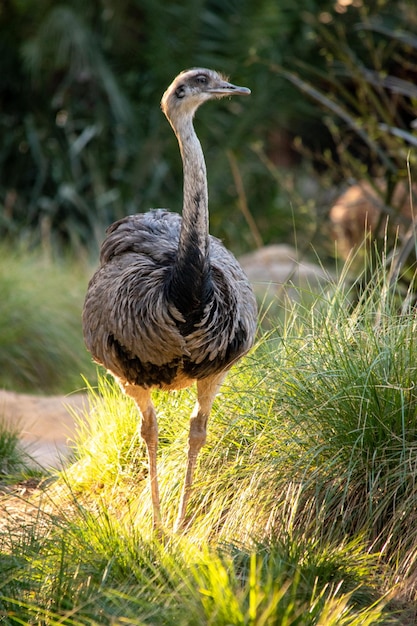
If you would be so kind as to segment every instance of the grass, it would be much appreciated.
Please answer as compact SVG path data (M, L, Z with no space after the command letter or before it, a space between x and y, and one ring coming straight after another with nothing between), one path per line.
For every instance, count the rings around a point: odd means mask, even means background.
M0 248L0 257L8 261L0 265L0 357L0 387L17 391L53 393L64 393L72 391L82 383L81 373L93 376L94 370L91 365L91 359L83 345L81 323L81 310L87 282L86 273L79 264L62 260L51 263L49 259L41 254L17 251L2 244Z
M34 470L30 455L24 450L20 444L20 431L16 425L12 425L0 420L0 483L7 484L23 478L33 474Z
M311 307L293 303L274 330L263 336L255 350L230 373L214 405L207 444L200 455L189 512L191 525L184 536L172 534L185 467L188 420L195 398L193 390L155 394L160 430L158 465L165 532L160 538L153 535L145 449L137 431L138 421L135 407L106 376L99 376L98 388L89 387L91 410L86 420L79 419L71 463L43 493L33 520L0 534L0 609L4 624L162 625L329 626L414 623L416 592L416 409L417 346L414 340L416 322L413 307L400 302L380 267L369 288L356 299L339 284L319 294Z
M98 507L94 513L78 510L71 521L60 522L51 519L49 532L41 538L31 533L20 550L14 547L14 564L2 562L2 608L10 623L131 624L227 625L272 624L355 624L380 623L383 605L374 601L371 592L359 594L356 587L361 584L361 575L370 574L371 564L355 568L348 560L356 557L358 551L347 545L326 556L320 546L296 546L290 541L286 544L262 543L251 549L234 546L198 546L192 537L168 538L162 543L142 535L136 524L123 525L103 507Z

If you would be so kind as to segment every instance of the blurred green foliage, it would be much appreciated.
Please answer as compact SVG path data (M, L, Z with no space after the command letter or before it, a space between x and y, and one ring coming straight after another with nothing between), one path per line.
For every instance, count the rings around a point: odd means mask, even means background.
M353 185L362 190L363 207L345 201L344 227L347 243L353 237L356 228L359 245L365 240L365 209L371 217L376 210L377 218L370 217L373 243L367 250L368 257L387 253L387 264L392 274L393 283L400 277L408 290L416 292L416 246L414 209L417 196L416 166L417 162L417 86L417 8L414 2L383 2L360 4L349 29L344 21L330 20L331 16L317 20L310 15L305 18L315 30L320 48L321 64L308 63L303 59L296 59L290 68L276 63L271 69L294 86L323 113L323 121L331 139L325 150L313 156L339 190ZM299 143L300 150L307 152L300 138Z
M83 343L81 316L82 305L87 285L85 269L74 262L63 259L53 264L48 259L36 252L29 253L21 248L17 249L0 245L0 354L0 388L9 389L21 392L68 393L85 386L81 375L88 376L90 380L95 380L96 368Z
M341 2L334 0L259 0L146 0L40 1L35 5L29 0L2 0L0 10L0 236L12 241L17 239L59 250L70 248L78 252L88 247L94 256L108 224L124 215L159 205L181 210L182 172L176 141L159 108L160 96L176 74L187 66L208 66L229 73L233 81L252 88L251 100L226 102L200 111L196 122L208 163L212 233L222 237L238 254L255 246L256 240L239 207L245 200L254 218L263 242L293 241L297 232L297 244L308 244L322 229L325 200L319 190L353 176L347 154L365 169L382 135L391 137L392 141L379 147L385 154L376 173L397 159L391 155L393 135L373 125L372 145L356 141L354 129L338 118L324 100L313 97L288 75L296 76L330 98L335 94L349 109L355 98L362 105L353 112L359 126L375 118L375 110L387 107L391 113L398 104L398 92L383 84L384 98L377 92L377 102L363 91L364 81L372 86L376 77L388 74L407 82L410 72L415 78L416 48L410 32L417 16L412 0L384 0ZM406 93L401 99L410 115L415 103L415 93ZM404 140L397 138L395 148L403 166ZM244 185L239 191L232 160ZM394 118L405 126L410 120Z
M245 0L196 0L176 1L146 0L82 2L78 0L60 3L44 0L35 6L28 0L5 0L0 9L0 124L3 140L0 149L0 226L4 236L24 238L58 248L63 245L77 248L100 241L107 224L127 213L146 210L151 206L168 206L177 212L181 209L182 173L176 140L159 109L159 100L166 87L180 70L192 66L210 66L230 74L234 81L252 87L252 100L226 102L199 112L197 126L208 160L213 231L242 250L253 247L253 238L238 207L238 200L226 151L231 150L243 178L249 205L266 241L282 237L292 230L292 218L288 218L288 205L277 199L277 184L253 150L254 143L263 150L279 128L294 118L294 87L272 74L267 64L255 62L255 56L283 61L295 55L309 55L317 44L305 34L312 29L302 19L303 12L316 12L318 4L331 8L332 3L304 0L300 3L265 0L255 3ZM306 105L301 100L298 116L303 116Z

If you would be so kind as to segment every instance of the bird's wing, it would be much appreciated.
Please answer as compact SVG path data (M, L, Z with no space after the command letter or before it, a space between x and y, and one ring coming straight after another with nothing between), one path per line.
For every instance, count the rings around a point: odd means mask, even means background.
M169 259L174 257L177 248L182 217L165 209L154 209L142 214L129 215L111 225L107 231L107 236L101 247L100 260L101 265L108 263L115 257L120 257L125 254L130 253L145 255L153 259L158 263L166 264Z
M109 358L109 345L116 341L128 356L137 358L143 363L152 363L159 366L182 357L187 350L184 340L178 330L176 321L182 321L179 312L173 307L168 306L164 297L164 268L155 268L148 258L137 255L129 254L103 266L99 269L89 287L84 309L84 324L86 343L95 358L112 371L111 364L107 362Z
M101 249L101 266L90 281L84 306L83 319L85 341L94 358L113 372L110 361L116 359L115 350L111 356L111 345L119 345L129 357L158 365L168 363L187 354L187 347L176 325L183 320L178 310L167 302L165 284L176 251L181 220L179 216L162 209L157 209L145 214L129 216L112 225Z

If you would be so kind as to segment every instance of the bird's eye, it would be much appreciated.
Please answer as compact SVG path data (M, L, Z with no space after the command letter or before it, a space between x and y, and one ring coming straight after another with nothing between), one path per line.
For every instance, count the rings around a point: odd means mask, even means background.
M184 85L180 85L176 88L175 92L175 96L176 94L177 98L182 99L185 95L185 89Z
M198 75L195 80L196 80L197 83L202 84L206 84L208 81L208 79L206 75L202 74L200 75Z

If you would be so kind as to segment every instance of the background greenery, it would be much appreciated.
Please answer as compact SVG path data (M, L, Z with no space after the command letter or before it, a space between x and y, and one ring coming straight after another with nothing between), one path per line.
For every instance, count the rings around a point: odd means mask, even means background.
M35 8L30 0L3 0L0 12L0 225L2 237L26 240L61 252L63 248L96 255L105 227L119 216L157 206L181 207L181 165L174 136L159 109L160 96L179 70L196 65L213 67L230 74L232 80L252 88L251 100L225 102L198 112L198 130L207 156L210 185L212 231L239 253L255 247L256 239L239 208L243 193L264 243L296 240L301 247L313 241L324 255L332 254L331 246L325 246L326 213L331 196L322 192L357 178L381 176L390 180L386 203L397 180L405 177L407 152L415 140L409 126L416 109L416 11L412 0L384 0L338 4L335 0L291 2L237 0L131 1L56 2L43 0ZM237 184L236 170L243 180L243 192Z
M50 393L68 393L82 385L80 374L95 377L95 371L90 357L84 347L80 316L87 283L85 266L63 258L53 264L35 251L29 252L3 245L0 248L0 291L1 295L0 310L0 387L18 391Z

